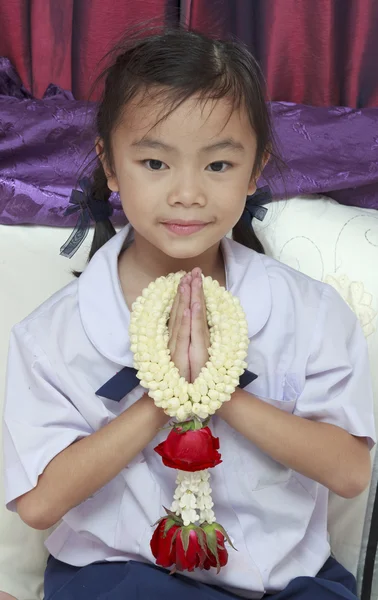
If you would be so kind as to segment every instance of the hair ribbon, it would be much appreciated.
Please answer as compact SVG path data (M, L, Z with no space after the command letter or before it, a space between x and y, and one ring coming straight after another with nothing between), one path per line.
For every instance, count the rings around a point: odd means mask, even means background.
M268 185L263 187L258 188L254 194L247 196L247 198L244 210L242 216L246 220L248 220L248 224L252 227L252 222L253 218L257 218L259 221L263 221L266 215L268 209L263 205L268 204L273 200L271 191Z
M60 255L70 258L76 253L84 241L88 234L91 220L97 223L105 221L109 219L113 212L113 208L109 202L102 201L94 198L91 192L91 181L85 177L78 182L82 191L75 189L72 190L69 202L70 204L64 212L64 216L68 216L77 212L79 212L78 220L74 229L67 240L60 249Z

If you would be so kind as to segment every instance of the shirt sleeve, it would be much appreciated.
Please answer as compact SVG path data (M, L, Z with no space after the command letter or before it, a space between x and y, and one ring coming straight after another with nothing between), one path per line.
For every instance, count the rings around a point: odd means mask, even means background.
M329 423L341 427L356 437L366 437L370 448L376 443L376 433L374 419L374 405L367 344L358 320L347 304L333 288L327 285L324 289L313 339L312 348L307 364L304 388L297 402L294 414L312 420Z
M16 511L15 499L34 488L48 463L59 453L75 441L92 433L92 429L80 413L64 394L60 383L47 357L27 330L17 325L12 331L10 340L6 386L3 434L5 500L7 509Z

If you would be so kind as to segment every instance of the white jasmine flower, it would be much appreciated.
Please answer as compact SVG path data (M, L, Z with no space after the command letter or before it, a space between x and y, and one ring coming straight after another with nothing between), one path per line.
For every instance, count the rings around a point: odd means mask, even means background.
M186 508L196 509L197 507L197 500L195 494L188 490L181 497L179 501L179 505L181 509L188 509Z
M199 521L199 517L197 513L194 509L183 509L181 513L181 517L185 526L187 526L191 524L194 524Z
M210 495L206 495L208 496L199 496L197 503L197 508L201 511L205 510L206 509L211 509L214 505Z
M209 481L202 481L199 485L199 493L202 495L210 495L211 493L211 488L208 482Z
M216 522L215 512L211 509L205 509L200 511L200 521L201 523L206 522L210 524Z

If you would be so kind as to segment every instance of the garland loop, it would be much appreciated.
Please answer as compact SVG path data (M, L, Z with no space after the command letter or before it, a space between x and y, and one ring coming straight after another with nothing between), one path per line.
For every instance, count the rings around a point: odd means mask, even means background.
M131 349L134 354L134 364L138 371L137 376L157 406L162 408L168 416L175 417L180 422L194 416L205 419L214 414L224 402L229 401L239 382L239 378L247 366L244 360L247 354L248 344L248 328L245 314L239 300L227 291L210 277L203 277L203 285L210 336L209 359L194 382L190 383L181 377L177 368L172 361L168 347L169 337L167 324L178 285L184 273L180 272L159 278L147 287L133 305L130 325Z

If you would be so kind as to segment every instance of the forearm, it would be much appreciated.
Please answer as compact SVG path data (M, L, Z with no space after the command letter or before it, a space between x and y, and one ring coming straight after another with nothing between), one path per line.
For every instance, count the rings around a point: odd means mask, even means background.
M17 500L17 509L22 519L31 526L37 529L45 529L53 525L71 509L87 499L114 478L156 435L161 427L167 423L168 418L161 409L157 408L148 396L144 395L141 399L110 423L91 435L76 442L56 456L47 466L34 489Z
M325 423L308 420L285 412L257 398L243 390L237 389L230 402L224 403L218 413L227 423L276 461L322 484L343 497L354 497L363 491L368 484L370 476L370 456L365 440L355 438L341 428Z

